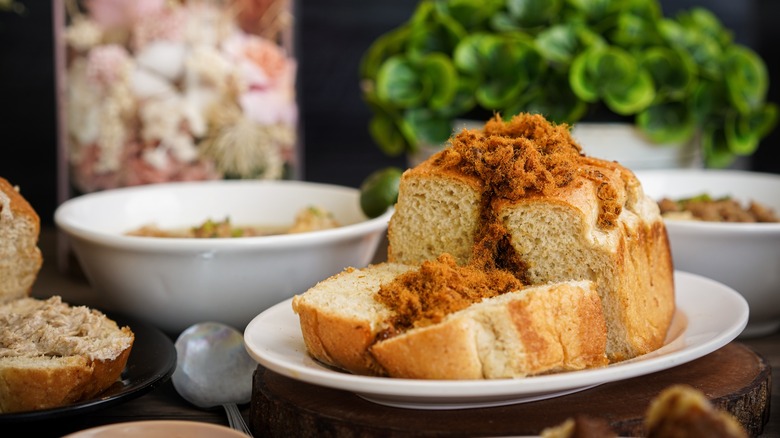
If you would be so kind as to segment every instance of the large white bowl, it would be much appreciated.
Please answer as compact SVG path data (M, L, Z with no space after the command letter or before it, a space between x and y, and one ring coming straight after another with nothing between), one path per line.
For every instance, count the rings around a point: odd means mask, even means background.
M362 267L371 262L380 240L384 236L392 210L375 219L367 219L360 209L358 189L297 181L210 181L157 184L103 191L77 197L60 204L55 213L55 223L68 237L75 255L92 287L101 294L101 303L105 308L145 319L168 333L177 333L194 323L208 320L226 323L241 331L252 318L271 306L299 293L348 266ZM213 239L140 237L123 235L128 231L153 222L161 228L181 229L199 224L208 219L221 220L228 216L233 224L260 225L292 224L296 213L308 205L320 206L333 213L342 226L334 229L287 235Z
M780 328L780 223L721 223L665 219L666 225L671 244L674 265L676 269L700 274L726 284L741 293L746 299L750 308L749 322L742 337L758 336L773 332ZM730 196L744 204L752 200L761 203L780 213L780 175L768 174L737 170L683 169L677 170L648 170L635 172L643 186L645 193L657 201L664 197L677 199L706 193L714 197Z

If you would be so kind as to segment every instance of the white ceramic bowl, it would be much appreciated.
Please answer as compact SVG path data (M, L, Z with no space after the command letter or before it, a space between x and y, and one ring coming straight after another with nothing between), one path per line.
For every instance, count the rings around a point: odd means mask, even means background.
M222 322L242 331L250 320L267 308L306 289L349 266L362 267L371 262L380 240L384 236L392 210L375 219L367 219L359 207L359 189L298 181L248 181L244 180L157 184L103 191L77 197L60 204L55 213L55 224L67 234L74 253L91 285L100 295L100 303L104 308L145 319L168 333L177 333L194 323L208 320ZM292 224L296 213L309 205L318 205L331 212L342 226L328 230L271 236L211 239L142 237L123 235L128 231L153 223L164 229L182 229L200 224L208 219L221 220L227 217L236 225Z
M745 297L750 307L749 323L742 335L744 337L758 336L773 332L780 328L780 223L721 223L665 219L671 244L674 265L676 269L695 273L711 278L732 287ZM768 174L737 170L683 169L677 170L656 170L636 171L646 194L656 200L666 197L673 199L678 199L706 193L714 197L729 196L745 205L752 200L768 206L780 215L780 175Z

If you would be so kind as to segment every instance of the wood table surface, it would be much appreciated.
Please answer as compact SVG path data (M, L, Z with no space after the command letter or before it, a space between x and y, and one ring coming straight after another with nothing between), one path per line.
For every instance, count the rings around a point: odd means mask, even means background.
M37 437L60 436L80 430L111 423L144 420L188 420L227 425L227 420L223 410L201 410L189 404L178 395L170 381L166 381L150 391L138 397L119 404L76 416L22 423L0 424L1 436L33 436ZM44 265L32 292L33 296L42 298L57 294L68 302L99 307L99 298L82 277L69 273L63 272L57 262L58 234L54 229L44 228L41 233L40 245L44 256ZM772 366L771 414L760 437L780 437L780 377L780 335L780 331L766 336L747 339L740 338L735 341L747 346L765 359ZM249 405L241 407L242 412L249 423Z

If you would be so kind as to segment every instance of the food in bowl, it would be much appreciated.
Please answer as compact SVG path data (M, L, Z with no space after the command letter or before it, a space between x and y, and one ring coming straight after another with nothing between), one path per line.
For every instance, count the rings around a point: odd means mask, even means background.
M497 116L479 130L465 130L450 139L450 146L400 176L398 199L388 230L388 262L350 270L324 280L293 299L292 306L299 319L302 335L310 355L323 363L358 374L423 379L455 379L510 378L604 366L654 351L663 345L675 310L673 268L663 220L654 201L642 193L640 184L630 171L616 163L584 156L565 125L553 125L538 115L521 114L506 122Z
M676 269L705 276L731 287L741 294L749 304L750 312L749 321L741 337L759 336L780 330L780 295L777 288L780 283L780 222L718 222L681 220L673 218L665 218L666 225ZM692 198L705 193L714 199L730 198L744 203L754 201L776 212L780 211L780 175L731 169L667 169L663 170L639 170L635 172L646 194L655 200Z
M678 220L698 220L714 222L780 222L780 219L771 208L752 200L745 206L735 199L727 197L714 198L706 193L697 196L675 200L665 197L658 201L659 207L664 218Z
M95 192L70 199L61 204L55 213L55 222L64 235L95 294L93 301L104 309L143 319L171 335L176 335L194 323L205 321L221 322L242 331L250 320L269 307L304 291L321 279L339 272L348 266L363 267L372 261L380 241L385 234L392 209L371 220L361 211L358 188L298 181L226 180L154 184ZM144 238L126 235L127 231L153 222L163 229L182 229L212 218L230 217L235 224L268 224L291 223L298 212L313 204L331 213L340 227L303 233L224 239L180 238Z
M316 206L309 206L299 211L292 225L267 225L245 226L233 225L229 217L221 221L216 221L208 219L200 225L183 229L162 229L154 224L142 226L126 233L131 236L181 238L222 238L253 237L306 232L324 230L338 227L339 223L330 212Z

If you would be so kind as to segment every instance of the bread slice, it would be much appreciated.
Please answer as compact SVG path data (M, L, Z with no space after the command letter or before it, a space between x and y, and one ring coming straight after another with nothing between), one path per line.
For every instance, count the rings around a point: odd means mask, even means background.
M495 262L510 266L529 285L576 280L593 281L600 295L608 330L608 355L612 361L625 360L654 350L662 346L675 309L672 259L665 227L656 203L645 195L639 182L632 172L616 163L583 156L564 127L553 127L537 117L519 117L506 124L499 120L490 121L483 131L465 131L452 139L452 145L401 176L398 201L388 227L388 261L415 265L445 253L452 254L461 265L473 264L480 251L479 245L492 244L497 247L487 256L504 257L512 260Z
M293 298L293 310L298 314L305 343L310 354L323 363L358 374L420 379L483 379L512 378L559 371L573 370L606 365L606 330L598 295L591 282L584 281L535 286L489 298L447 315L440 321L410 328L399 333L393 326L396 312L376 298L378 291L401 275L416 272L419 266L391 263L380 263L361 269L348 269L319 283L304 293Z
M45 300L22 298L0 306L0 413L30 411L57 407L90 398L104 391L118 380L126 365L134 340L134 335L129 327L120 327L104 314L83 306L71 306L63 302L58 295Z
M0 176L0 303L23 297L28 295L42 265L42 257L41 252L37 245L40 231L40 221L39 216L14 186Z

